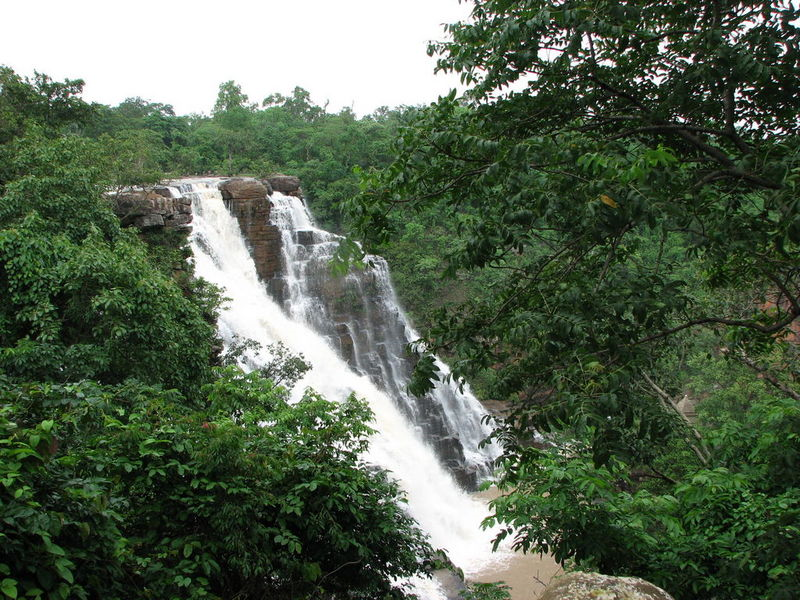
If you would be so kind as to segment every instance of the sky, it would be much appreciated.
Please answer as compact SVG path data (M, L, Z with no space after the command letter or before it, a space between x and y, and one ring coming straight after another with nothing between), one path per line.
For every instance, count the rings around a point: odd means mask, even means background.
M466 19L470 6L455 0L175 0L0 0L0 62L24 76L39 70L55 79L84 79L84 100L114 105L131 96L172 105L177 114L211 113L220 83L234 79L254 103L277 91L287 96L298 85L308 90L317 105L329 104L329 112L350 106L358 115L368 114L378 107L427 104L457 85L457 76L433 73L436 61L426 55L427 41L446 38L441 24Z

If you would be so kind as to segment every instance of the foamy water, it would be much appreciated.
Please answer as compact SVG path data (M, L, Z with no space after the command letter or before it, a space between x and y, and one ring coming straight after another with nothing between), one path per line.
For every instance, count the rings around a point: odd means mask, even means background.
M281 341L292 353L302 354L312 367L294 389L297 396L308 386L331 400L342 400L352 393L367 401L375 416L373 427L378 432L373 436L366 460L392 472L407 495L409 512L429 536L432 545L445 550L453 562L469 576L500 569L513 559L510 551L491 552L492 531L482 531L480 524L488 512L485 501L473 497L461 489L438 461L432 449L424 442L388 396L366 377L354 373L324 339L303 323L289 317L270 297L260 281L236 221L226 210L214 180L197 180L181 184L182 193L192 196L194 217L191 241L197 275L222 288L229 301L220 315L219 330L225 342L229 343L236 337L253 339L264 346ZM442 600L445 596L435 580L417 584L417 593L427 600ZM266 361L269 357L261 356L252 359Z

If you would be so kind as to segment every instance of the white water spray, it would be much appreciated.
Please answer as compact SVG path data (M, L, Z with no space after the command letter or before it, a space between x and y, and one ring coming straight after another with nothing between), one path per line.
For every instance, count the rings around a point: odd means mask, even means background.
M481 421L486 412L468 389L462 392L453 381L439 382L424 397L413 397L407 391L414 363L406 351L406 346L420 338L400 308L390 279L388 265L381 256L366 256L363 269L353 269L344 277L332 277L329 264L341 240L339 236L314 227L309 213L300 198L274 193L271 197L270 220L281 230L282 274L280 278L285 311L294 319L308 325L329 342L357 373L365 375L391 398L463 486L469 487L491 474L491 463L501 452L495 444L482 447L481 442L490 435L490 428ZM444 376L449 374L448 367L438 360L436 365Z
M509 553L490 553L493 532L481 530L480 523L487 513L486 506L463 491L438 461L430 446L426 445L387 394L382 391L366 376L357 374L336 353L326 340L312 330L297 317L290 317L270 298L258 276L237 222L225 208L215 180L197 180L180 184L181 193L192 197L194 217L191 241L197 275L222 288L229 301L219 317L219 329L224 341L229 344L235 337L252 339L265 346L281 341L292 353L301 354L313 366L295 388L298 394L308 386L335 402L353 393L367 400L376 417L372 427L378 431L372 438L369 454L365 459L391 471L408 496L408 510L430 537L433 546L444 549L453 562L469 576L506 562ZM444 597L433 585L427 584L419 593L432 600Z

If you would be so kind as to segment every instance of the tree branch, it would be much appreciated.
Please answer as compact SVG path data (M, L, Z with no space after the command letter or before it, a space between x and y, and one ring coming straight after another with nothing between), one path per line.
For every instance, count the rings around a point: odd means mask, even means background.
M728 178L743 179L761 187L769 189L783 189L782 185L778 184L754 174L746 172L739 168L718 169L708 174L695 184L694 188L699 188L706 184L719 180Z
M319 580L318 585L327 578L335 573L348 566L359 564L361 560L346 562L336 568L323 576Z
M739 361L758 373L762 376L764 380L783 393L800 403L800 393L797 392L788 387L766 368L761 366L750 358L743 352L740 352L736 357Z
M800 311L793 307L784 319L768 326L761 325L748 321L737 320L711 317L692 320L679 326L666 330L639 340L632 343L632 345L638 345L656 340L673 334L694 326L709 324L717 324L742 327L755 330L765 334L771 334L779 331L794 321L800 315Z
M703 465L707 467L710 457L710 453L706 447L702 437L686 416L680 410L670 396L663 390L643 371L642 375L645 380L656 393L665 408L669 408L676 413L688 429L693 435L698 444L696 445L687 440L690 447L695 453Z
M611 262L616 254L616 250L624 235L632 228L633 223L628 222L622 229L617 236L614 237L611 248L610 248L599 277L594 289L595 293L599 288L599 287L606 276L610 267Z

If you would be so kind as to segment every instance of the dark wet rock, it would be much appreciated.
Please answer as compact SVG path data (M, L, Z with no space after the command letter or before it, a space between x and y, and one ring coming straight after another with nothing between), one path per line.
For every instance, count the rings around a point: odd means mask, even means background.
M281 277L276 276L267 281L267 292L277 303L283 303L287 296L287 281Z
M313 245L315 242L314 232L309 230L299 230L295 232L296 236L296 240L298 244L305 245Z
M446 463L446 465L460 487L468 491L474 491L478 489L479 479L476 470L461 463Z
M132 225L140 229L163 228L165 225L165 221L162 215L155 213L139 216L134 219Z
M338 323L335 327L338 337L340 355L350 366L355 366L354 344L348 325L345 323Z
M288 311L292 310L290 294L286 282L294 278L301 282L304 308L303 317L311 328L325 338L354 371L367 377L394 400L397 407L435 451L438 458L464 489L475 490L479 480L488 470L488 465L477 466L467 461L465 446L455 429L458 425L450 422L442 405L458 406L450 388L437 390L435 399L431 394L416 399L409 395L407 387L415 362L406 352L407 337L406 322L392 297L385 260L373 256L369 265L361 269L353 269L345 276L333 275L330 264L330 256L336 237L317 230L299 229L285 237L287 255L292 256L291 270L273 278L268 286L271 294ZM282 176L269 179L276 191L286 194L299 189L299 179ZM285 201L273 198L275 210L286 210ZM281 217L281 222L289 220L289 215Z
M166 198L173 198L173 194L171 189L166 186L155 186L152 191L157 194Z

